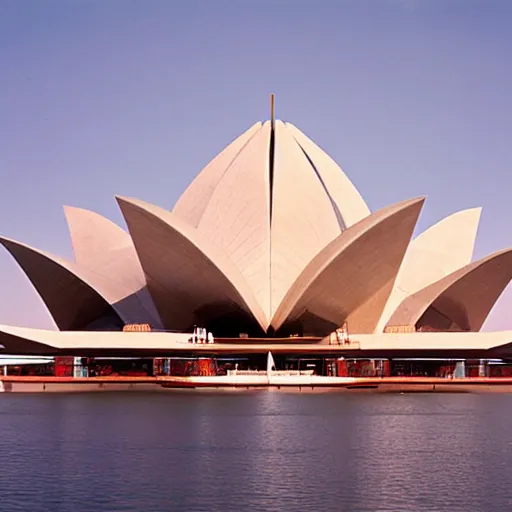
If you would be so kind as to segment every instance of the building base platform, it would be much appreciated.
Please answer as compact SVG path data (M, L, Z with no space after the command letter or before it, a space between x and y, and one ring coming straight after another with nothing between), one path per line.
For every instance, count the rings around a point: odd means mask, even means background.
M163 389L159 382L157 377L94 377L86 378L64 377L46 376L42 377L38 376L0 376L0 393L18 392L25 393L48 393L59 392L63 393L82 392L137 391L162 391Z
M320 381L306 384L295 382L242 383L213 382L209 379L185 377L102 377L77 378L73 377L0 376L0 393L49 393L141 391L159 392L184 390L193 391L252 391L263 390L305 393L316 392L343 392L358 393L362 392L393 393L481 393L498 392L512 393L512 378L459 378L453 379L430 377L359 377L347 379L333 379L325 378Z

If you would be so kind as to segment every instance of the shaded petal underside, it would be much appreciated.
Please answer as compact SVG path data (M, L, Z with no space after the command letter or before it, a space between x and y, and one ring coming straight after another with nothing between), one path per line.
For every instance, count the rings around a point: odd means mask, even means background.
M476 331L480 329L495 303L512 278L512 248L497 252L464 267L410 296L405 299L400 305L389 321L387 325L415 325L427 311L431 307L445 317L450 319L462 329Z
M0 238L0 241L18 263L34 286L44 302L59 329L64 330L78 330L85 329L89 324L110 313L111 308L107 300L103 297L84 279L79 276L79 270L74 264L7 238Z
M139 200L117 197L118 202L125 218L147 280L148 286L164 324L173 329L187 329L197 321L197 311L208 306L219 304L229 308L238 308L253 316L265 331L268 325L268 321L242 275L235 266L224 253L221 247L202 237L199 232L170 212Z
M455 213L443 219L423 232L410 243L393 289L378 325L378 331L383 331L394 312L405 299L409 296L465 266L471 262L481 212L481 208L474 208Z

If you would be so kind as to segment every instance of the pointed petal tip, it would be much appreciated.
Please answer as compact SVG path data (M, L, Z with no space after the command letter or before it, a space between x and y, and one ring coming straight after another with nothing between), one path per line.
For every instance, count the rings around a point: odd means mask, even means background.
M16 245L25 247L29 247L24 244L12 238L0 235L0 244L7 248L7 246L12 245Z
M100 215L90 209L71 205L63 205L62 207L66 216L69 214L79 213L83 212L84 213L88 213L98 215Z
M478 205L478 207L467 208L465 209L459 210L453 213L447 217L446 218L459 215L469 215L474 214L474 215L479 217L480 216L482 211L482 207Z
M138 203L139 202L137 199L125 196L118 195L114 195L115 199L121 209L122 210L124 206L133 205Z
M398 211L404 210L412 207L416 207L420 211L426 199L426 196L420 196L413 198L404 200L394 203L388 205L381 208L373 213L379 213L377 212L385 213L385 215L394 215ZM358 222L362 222L366 219L372 218L376 219L379 217L371 215Z
M143 201L134 197L118 195L114 196L118 204L123 203L123 204L128 203L145 203L145 201Z
M153 204L136 198L124 196L116 196L115 197L119 207L124 216L126 221L129 222L125 214L127 210L134 209L143 210L154 215L157 210L160 214L165 212L165 215L172 215L172 213L158 206Z
M418 196L413 198L399 202L400 203L395 203L394 207L390 206L391 209L396 209L400 210L405 209L412 207L416 207L420 213L427 198L426 196Z
M95 213L90 210L74 206L68 205L64 205L62 206L64 213L69 226L70 220L71 222L71 217L78 215L83 212L84 213Z

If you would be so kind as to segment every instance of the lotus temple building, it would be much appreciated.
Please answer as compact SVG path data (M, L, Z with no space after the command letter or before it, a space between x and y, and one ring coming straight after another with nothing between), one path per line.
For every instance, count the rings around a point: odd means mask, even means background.
M256 123L227 146L200 171L171 210L135 198L115 197L126 222L126 230L94 212L74 207L64 207L75 257L71 261L5 237L0 239L46 305L59 330L44 330L0 325L0 355L28 356L52 360L71 358L83 360L136 358L147 361L209 357L256 365L271 350L279 366L301 359L316 362L331 359L350 361L353 367L368 361L387 372L437 374L454 361L480 372L506 372L512 356L512 332L481 332L481 326L512 277L512 249L503 250L474 261L473 250L481 211L479 207L456 212L414 237L413 233L426 198L417 196L373 212L339 165L295 125L274 119L273 113L270 121Z

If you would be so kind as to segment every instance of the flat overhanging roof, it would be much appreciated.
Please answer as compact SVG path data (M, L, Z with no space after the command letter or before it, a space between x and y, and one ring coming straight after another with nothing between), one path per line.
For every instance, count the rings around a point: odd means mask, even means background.
M253 339L239 338L221 339L212 344L192 344L188 342L190 334L154 332L54 331L7 326L0 326L0 342L5 348L2 354L29 355L55 355L64 354L80 356L110 356L127 357L131 356L212 355L239 355L264 353L269 351L286 354L307 354L355 357L452 357L512 357L512 331L463 333L390 333L357 335L351 335L349 344L331 344L319 338L263 338Z

